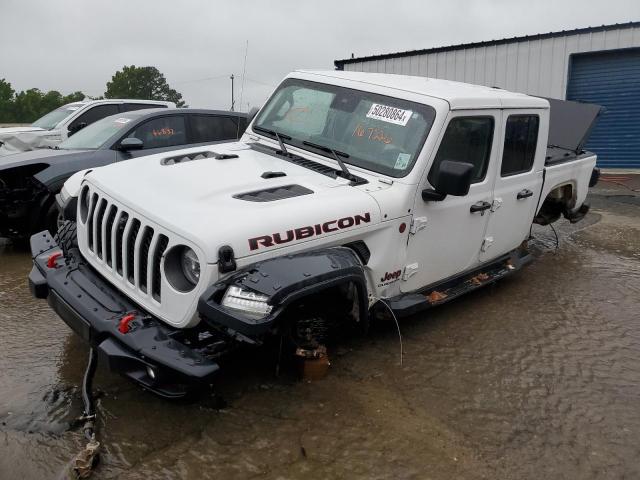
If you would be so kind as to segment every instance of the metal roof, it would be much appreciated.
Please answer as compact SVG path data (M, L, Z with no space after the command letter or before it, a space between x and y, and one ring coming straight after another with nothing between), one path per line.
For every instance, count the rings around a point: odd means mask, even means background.
M620 23L568 30L515 37L511 37L502 39L485 41L422 49L351 58L334 61L335 68L342 71L344 64L356 63L377 60L411 56L448 51L482 47L526 41L539 40L550 38L579 34L640 27L640 21L632 22Z

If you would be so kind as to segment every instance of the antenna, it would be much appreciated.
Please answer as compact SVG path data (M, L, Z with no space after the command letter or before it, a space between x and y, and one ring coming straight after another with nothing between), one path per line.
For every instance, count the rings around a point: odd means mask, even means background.
M231 106L230 110L233 111L234 111L234 106L235 102L234 97L234 74L231 74L230 78L231 82Z
M247 58L248 52L248 40L246 40L245 54L244 61L242 79L241 87L240 100L240 108L243 108L241 107L243 100L243 96L244 88L246 73Z

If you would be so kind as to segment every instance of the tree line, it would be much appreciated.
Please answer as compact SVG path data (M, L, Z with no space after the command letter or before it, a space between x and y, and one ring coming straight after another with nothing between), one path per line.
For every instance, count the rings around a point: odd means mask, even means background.
M65 95L55 90L44 92L37 88L16 92L6 79L0 77L0 123L31 123L51 111L65 104L80 101L86 98L94 99L111 98L126 98L170 101L181 107L186 106L180 93L170 87L162 73L155 67L137 67L133 65L125 66L114 74L111 79L106 85L106 90L103 96L97 97L87 97L81 90Z

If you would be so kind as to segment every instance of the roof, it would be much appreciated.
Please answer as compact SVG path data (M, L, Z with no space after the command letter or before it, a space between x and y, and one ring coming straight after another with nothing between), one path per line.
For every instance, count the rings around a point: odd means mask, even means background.
M359 57L337 60L334 61L334 65L338 70L342 70L345 64L410 56L481 47L536 40L580 34L640 27L640 21L633 22L631 21L626 23L605 25L568 30L515 37L501 39L444 46L426 49L422 49Z
M451 109L482 108L549 108L548 102L544 99L502 89L427 77L379 73L340 71L334 70L330 71L297 71L298 75L292 74L312 81L316 77L322 77L315 80L337 84L341 81L353 82L395 89L401 92L409 92L443 100L449 103Z
M150 108L148 109L143 109L123 112L113 115L115 117L128 117L132 118L174 115L180 115L185 113L227 116L245 117L249 114L242 112L206 109L184 108L169 109L165 108Z

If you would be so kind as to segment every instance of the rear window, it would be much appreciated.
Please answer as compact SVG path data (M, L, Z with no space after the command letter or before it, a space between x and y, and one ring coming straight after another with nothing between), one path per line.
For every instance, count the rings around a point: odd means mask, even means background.
M536 115L510 115L507 120L505 132L505 139L501 170L502 177L528 172L532 169L534 160L538 135L539 117Z
M235 117L207 115L190 115L192 135L193 136L192 143L199 143L216 141L233 140L237 139L242 133Z
M165 105L160 104L156 105L154 104L134 103L124 103L122 106L122 111L126 112L128 111L132 111L145 109L164 108L168 107Z

